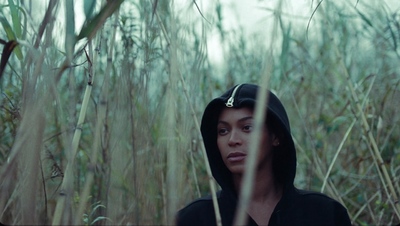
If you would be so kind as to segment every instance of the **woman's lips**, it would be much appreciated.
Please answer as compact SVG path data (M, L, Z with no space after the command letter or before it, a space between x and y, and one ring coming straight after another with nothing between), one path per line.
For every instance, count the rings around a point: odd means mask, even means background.
M227 157L228 161L233 162L239 162L245 159L246 155L246 154L238 152L233 152L235 153L230 153Z

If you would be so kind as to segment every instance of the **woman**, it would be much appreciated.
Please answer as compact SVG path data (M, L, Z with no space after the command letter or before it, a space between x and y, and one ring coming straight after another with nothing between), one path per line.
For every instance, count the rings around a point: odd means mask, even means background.
M303 191L294 187L293 183L296 171L296 153L286 112L280 101L273 93L269 92L269 100L266 106L267 116L266 125L262 134L262 144L259 151L256 169L256 178L248 210L248 225L351 225L346 209L338 202L321 193ZM255 108L258 86L250 84L241 84L233 87L220 97L211 101L206 108L201 123L201 130L212 172L214 177L222 189L217 195L220 212L223 225L233 225L238 196L245 165L246 156L250 146L249 142L254 120L253 115L253 109ZM178 212L177 219L177 225L216 225L216 220L211 197L207 197L196 200Z

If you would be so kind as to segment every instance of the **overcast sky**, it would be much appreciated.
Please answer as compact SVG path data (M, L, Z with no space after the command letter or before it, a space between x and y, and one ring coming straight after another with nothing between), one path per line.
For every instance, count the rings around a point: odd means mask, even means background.
M215 25L215 7L218 2L222 4L223 22L224 30L228 31L240 29L248 36L255 34L266 38L264 45L267 45L270 41L272 25L272 12L267 9L275 9L280 1L282 1L282 6L283 18L285 22L295 24L294 28L305 32L311 14L319 1L315 0L197 0L196 2L205 17L211 24L206 31L209 50L209 56L212 62L216 63L221 62L223 58L221 46L221 41ZM345 4L349 7L357 5L357 8L362 10L362 7L375 7L379 5L386 4L388 10L392 10L392 12L399 12L400 8L400 0L323 0L326 1L334 1L338 4ZM175 8L181 19L186 20L189 26L194 21L203 20L194 6L192 0L174 0ZM49 0L41 1L33 1L33 10L38 12L31 14L36 18L31 18L39 23L43 16ZM76 30L79 31L84 20L83 7L83 0L75 0L76 21ZM62 31L59 33L62 37L64 27L63 23L64 17L63 13L64 1L61 1L59 13L57 15L57 19L59 26ZM313 21L310 22L311 29L313 25ZM0 0L5 4L6 0Z
M310 33L314 25L313 20L309 20L319 1L315 0L247 0L243 1L229 0L219 0L223 6L224 27L226 31L240 29L249 36L254 35L265 37L265 45L269 45L271 35L273 18L271 12L266 9L276 9L279 1L282 1L282 18L286 24L291 23L292 27L301 33L306 34L307 25L310 21ZM346 8L352 11L353 15L355 11L351 8L357 7L359 11L375 9L373 7L381 7L386 4L385 9L390 11L399 13L400 9L400 0L323 0L326 1L333 1L337 4L345 4ZM208 36L208 45L211 52L209 56L212 62L219 63L223 61L223 55L221 47L221 43L218 37L218 32L209 31ZM217 0L203 0L201 1L196 1L206 16L208 11L215 11L215 7ZM174 0L179 4L183 4L189 0ZM324 7L324 2L321 6Z

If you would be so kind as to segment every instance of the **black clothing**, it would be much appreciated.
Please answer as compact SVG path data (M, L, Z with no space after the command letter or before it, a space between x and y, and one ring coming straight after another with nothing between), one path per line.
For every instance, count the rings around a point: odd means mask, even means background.
M276 206L269 220L269 225L351 225L346 209L338 202L321 193L300 190L294 187L293 183L296 172L296 152L293 140L291 135L289 121L285 110L279 99L272 92L268 92L268 103L266 107L267 113L267 124L274 130L278 130L282 135L280 142L279 148L273 150L273 172L276 179L283 187L283 193L282 197ZM223 162L217 146L217 124L219 115L222 109L229 107L239 108L246 107L255 108L258 86L250 84L242 84L234 87L229 90L220 97L213 100L208 104L203 115L201 126L201 130L212 173L214 177L223 190L217 194L222 223L222 225L232 225L234 219L238 197L234 188L232 177L230 172ZM211 196L196 200L178 212L177 219L177 225L216 225L214 209ZM257 225L255 221L249 217L248 225Z
M347 214L347 210L338 202L321 193L300 191L302 190L293 189L284 194L282 198L277 205L274 210L269 221L269 226L282 225L308 226L317 225L329 226L340 225L351 225L350 220ZM177 225L216 225L216 221L211 196L199 199L179 211L177 221ZM219 191L217 195L222 222L222 225L233 225L237 201L237 197L231 197L224 191ZM248 223L249 226L254 226L258 224L249 216Z

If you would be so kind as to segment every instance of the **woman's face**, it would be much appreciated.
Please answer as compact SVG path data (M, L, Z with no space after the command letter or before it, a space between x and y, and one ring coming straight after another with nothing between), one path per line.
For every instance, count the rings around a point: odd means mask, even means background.
M225 108L220 114L217 126L217 144L222 158L226 166L231 172L233 174L244 174L245 162L250 146L250 139L253 128L254 119L253 116L253 110L249 108L241 108L237 109L233 108ZM265 126L261 136L262 143L258 152L257 169L266 168L272 169L272 154L271 150L273 146L279 145L279 140L272 134L270 134Z

